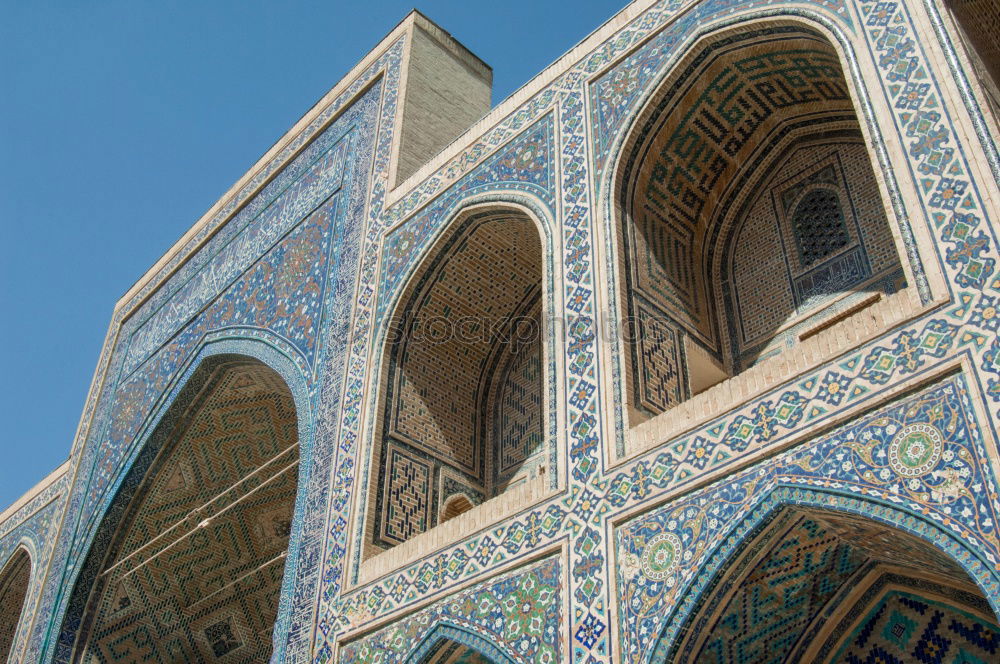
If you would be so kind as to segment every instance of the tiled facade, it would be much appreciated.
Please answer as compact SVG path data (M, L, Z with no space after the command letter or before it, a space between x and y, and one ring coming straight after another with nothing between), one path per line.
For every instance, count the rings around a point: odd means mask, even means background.
M782 661L992 661L1000 648L1000 485L1000 371L998 247L1000 158L995 103L996 0L879 2L872 0L637 0L470 128L482 95L484 65L418 13L407 18L245 175L117 305L68 464L0 517L0 590L28 585L16 623L8 662L88 662L80 634L116 634L109 611L131 609L105 571L121 552L155 550L160 496L192 486L195 439L183 437L189 413L217 413L219 427L199 438L221 458L236 457L241 435L297 454L296 476L280 486L292 520L263 544L271 501L247 486L238 494L263 512L234 521L246 534L219 551L255 551L250 567L192 573L195 604L219 598L205 584L239 588L282 548L256 613L226 602L181 620L196 643L182 653L191 661L355 662L560 662L763 661L763 652ZM231 363L266 367L249 378L274 385L272 404L234 421L201 389ZM446 330L441 344L421 341L412 333L420 313ZM538 321L531 343L501 345L515 320ZM217 480L232 485L267 464L263 452ZM461 321L499 331L458 344L453 333ZM194 502L217 495L207 483L171 517L184 521ZM448 100L422 134L431 91ZM427 73L462 69L476 74L441 82ZM119 661L150 661L135 644ZM183 564L183 543L163 555Z

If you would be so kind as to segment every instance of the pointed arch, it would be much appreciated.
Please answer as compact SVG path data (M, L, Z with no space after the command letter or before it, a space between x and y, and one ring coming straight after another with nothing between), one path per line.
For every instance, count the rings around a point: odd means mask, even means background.
M711 639L711 631L725 611L722 606L745 588L741 584L762 566L772 565L757 577L782 574L780 567L792 559L814 570L828 568L837 579L817 579L817 586L828 585L818 599L813 592L812 614L799 618L802 633L816 638L824 621L838 620L853 625L835 601L864 580L863 591L880 580L882 571L908 571L925 580L933 573L943 585L967 594L961 608L978 603L983 616L992 611L993 625L1000 614L1000 597L990 591L999 581L987 562L957 537L924 518L882 500L793 485L778 485L764 493L754 509L728 529L711 552L703 558L689 583L663 621L644 661L654 664L695 661ZM830 556L820 562L815 541L801 546L794 540L790 546L784 538L791 528L811 519L810 529L821 531L822 542L832 544L821 552ZM798 653L808 651L810 644L804 635L781 644ZM767 561L768 553L778 550L785 545L780 562ZM808 593L802 598L792 598L798 605L809 600ZM790 631L788 616L777 616L785 621L783 629ZM804 572L799 570L784 570L791 576ZM822 621L815 617L821 609L826 613ZM830 638L830 632L822 632L823 638ZM913 560L922 563L915 570ZM766 631L764 621L758 626Z
M295 355L278 340L264 340L265 332L234 329L218 331L207 337L177 378L117 483L74 581L59 635L54 662L76 661L93 638L108 638L125 621L122 615L149 609L141 603L162 593L175 607L177 628L185 633L181 655L243 648L280 652L288 629L287 607L296 578L304 501L312 439L308 384ZM126 585L144 574L169 579L170 573L153 570L191 543L224 530L231 543L240 542L239 554L228 551L227 545L209 546L205 558L231 556L235 567L223 564L211 578L216 587L190 588L179 574L174 593L167 588L152 594ZM243 593L241 617L202 624L234 600L241 586L255 586ZM269 441L283 448L265 458L252 451ZM214 459L234 472L209 471ZM159 500L172 491L199 495ZM240 446L240 453L226 457L227 446ZM175 459L184 446L188 448L188 461ZM255 398L264 410L253 416ZM140 531L156 521L148 537ZM213 428L221 437L211 443ZM148 647L164 647L162 640ZM259 618L262 628L250 624ZM242 403L237 392L246 392Z
M499 646L489 641L470 630L450 623L439 623L425 635L405 659L406 664L443 664L459 656L461 651L465 651L467 657L480 657L478 664L516 664L517 660Z
M783 19L747 21L705 34L664 80L624 142L611 189L620 268L618 297L623 304L626 400L629 423L639 424L792 345L837 313L861 306L871 292L892 294L907 284L888 219L894 207L882 197L839 52L827 36L804 21ZM801 193L820 185L827 191L824 209L802 208ZM798 212L831 213L835 207L841 223L804 224ZM820 255L811 249L804 254L797 228L809 227L812 244L829 248Z
M493 199L470 199L449 219L433 244L415 260L398 292L382 294L390 303L383 316L384 335L374 363L380 372L376 405L364 541L366 557L407 540L443 522L447 501L460 493L474 505L526 483L552 482L545 469L556 465L552 441L552 339L543 331L552 305L551 237L548 229L531 206Z

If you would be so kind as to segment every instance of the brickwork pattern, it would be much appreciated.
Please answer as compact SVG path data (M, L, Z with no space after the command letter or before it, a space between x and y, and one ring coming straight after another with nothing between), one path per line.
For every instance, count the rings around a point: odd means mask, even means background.
M706 282L705 245L711 235L710 220L725 188L766 135L802 116L829 113L849 107L849 98L835 53L821 40L800 32L748 35L732 44L716 44L712 51L703 53L674 84L661 120L642 151L643 158L632 167L637 176L631 208L635 226L631 234L634 286L693 334L718 352L719 342L711 324L714 309Z
M384 396L384 444L376 494L375 543L384 547L399 544L441 521L438 508L455 492L471 496L492 496L508 486L518 473L527 472L543 451L542 420L540 293L542 273L541 246L535 224L524 215L476 213L444 240L438 254L431 254L401 306L387 350L389 358L389 387ZM435 493L446 471L451 479L448 495Z
M544 457L543 415L544 411L542 335L540 302L535 301L516 316L516 324L510 335L514 342L508 347L500 347L498 360L501 364L489 406L492 412L493 430L489 438L489 448L494 455L492 474L494 491L502 489L519 475L531 471L532 462L541 462Z
M795 147L774 165L773 174L758 184L758 196L743 219L736 222L731 260L732 302L726 302L726 315L739 332L733 343L741 366L749 366L775 349L782 350L798 343L797 334L828 314L823 307L833 298L856 290L865 293L896 290L902 285L902 270L878 187L865 147L854 139L835 141L816 141ZM795 218L810 195L822 194L839 217L834 245L808 260L800 249L803 239ZM815 238L822 243L830 238Z
M853 238L854 248L817 264L817 255L802 256L803 241L829 241L795 226L796 209L784 200L781 211L765 192L798 171L781 162L780 155L805 133L843 131L857 122L850 119L850 100L838 59L825 41L807 32L776 28L771 31L752 31L723 38L690 58L664 86L668 91L637 139L623 177L623 237L626 244L626 310L629 318L661 317L660 328L678 327L677 338L692 337L733 373L790 346L792 335L773 339L786 320L872 277L855 208L864 204L867 238L882 251L893 242L881 203L872 211L868 198L879 193L870 165L852 172L849 188L838 163L836 177L839 239L822 256L844 248ZM686 374L671 352L660 358L650 357L651 341L630 343L632 392L638 409L656 415L688 397L676 377ZM804 183L785 184L805 196L823 193L801 193ZM664 381L677 396L665 399ZM791 161L807 161L800 151ZM748 223L740 210L749 205ZM858 204L850 200L857 188ZM787 198L791 192L774 192Z
M886 596L847 639L843 647L828 661L849 663L874 661L887 662L901 662L915 661L937 664L948 662L968 662L972 664L993 661L1000 655L1000 627L995 623L970 614L948 604L905 592L893 592Z

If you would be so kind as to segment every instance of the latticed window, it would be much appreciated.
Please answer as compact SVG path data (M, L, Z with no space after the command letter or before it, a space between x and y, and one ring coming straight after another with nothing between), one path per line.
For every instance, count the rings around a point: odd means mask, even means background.
M827 256L848 244L849 238L843 212L838 195L834 191L827 189L817 189L807 194L797 206L792 219L792 223L802 264L807 266Z

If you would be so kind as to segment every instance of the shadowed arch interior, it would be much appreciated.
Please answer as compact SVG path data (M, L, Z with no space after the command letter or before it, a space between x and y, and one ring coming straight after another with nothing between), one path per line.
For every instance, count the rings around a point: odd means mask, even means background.
M382 393L377 475L373 477L374 534L370 541L371 553L395 545L456 515L453 499L461 495L463 511L542 472L543 446L542 245L536 225L526 214L515 210L496 209L468 215L446 234L426 258L400 300L384 353L383 368L386 376Z
M72 623L64 624L63 641L75 640L72 661L163 662L267 662L270 657L297 487L299 453L296 409L288 387L277 373L259 362L236 356L212 357L202 365L168 411L149 444L153 448L136 463L109 516L117 525L106 544L95 542L78 584L77 603L86 602L79 630ZM78 588L89 580L89 588Z
M984 89L988 102L991 106L996 117L1000 119L1000 0L946 0L945 4L952 14L958 27L973 69Z
M994 661L1000 653L1000 628L986 598L956 562L924 541L895 528L861 516L806 507L784 507L757 529L715 575L710 591L704 592L669 651L657 647L652 662L817 662Z
M31 575L31 558L23 548L19 548L11 557L0 572L0 662L6 662L13 646L17 628L22 614Z
M676 66L642 114L624 150L617 177L618 234L624 260L622 286L625 305L629 420L636 425L756 363L795 345L802 334L839 311L848 310L873 293L892 293L906 284L875 173L836 50L824 36L805 26L775 23L744 26L707 38Z

